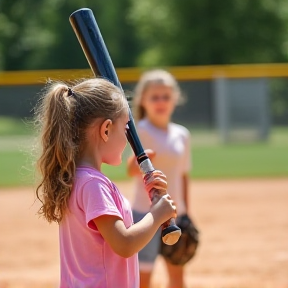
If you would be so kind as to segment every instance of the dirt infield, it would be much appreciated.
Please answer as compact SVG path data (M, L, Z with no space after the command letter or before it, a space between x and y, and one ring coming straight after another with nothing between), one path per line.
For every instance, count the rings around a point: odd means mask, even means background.
M186 266L186 279L187 287L232 288L281 288L288 287L288 179L267 179L257 180L227 180L199 181L191 182L191 192L192 214L201 231L201 244L195 259ZM33 203L34 199L33 189L0 189L0 288L20 288L57 287L59 277L58 232L57 225L53 224L49 225L35 215L38 205ZM165 270L160 256L153 276L154 287L165 287ZM130 199L131 183L119 183L120 190Z

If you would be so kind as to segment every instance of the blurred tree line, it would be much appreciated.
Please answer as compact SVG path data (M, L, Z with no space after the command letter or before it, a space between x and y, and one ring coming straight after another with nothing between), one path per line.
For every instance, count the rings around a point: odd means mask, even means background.
M288 0L224 0L220 1L210 0L183 0L179 1L171 0L104 0L88 1L84 0L0 0L0 70L62 69L75 68L89 68L68 20L69 15L74 11L82 7L88 7L93 10L111 56L116 67L187 65L288 62ZM285 96L279 98L288 108L288 100ZM278 94L287 89L280 86Z
M61 68L82 68L87 67L87 63L69 23L68 18L73 11L82 7L89 7L94 11L98 23L116 67L168 65L193 65L283 62L288 60L288 0L224 0L220 1L206 0L197 1L185 0L178 1L172 0L146 0L142 1L132 0L97 0L93 1L83 0L0 0L0 70L19 70Z
M88 65L74 33L71 27L68 19L71 13L80 8L85 7L91 8L95 13L100 28L116 66L121 66L125 67L135 65L135 60L140 51L138 47L134 25L127 20L127 16L130 5L129 0L107 0L103 1L71 0L4 0L0 1L0 70L56 69L81 68L87 68Z

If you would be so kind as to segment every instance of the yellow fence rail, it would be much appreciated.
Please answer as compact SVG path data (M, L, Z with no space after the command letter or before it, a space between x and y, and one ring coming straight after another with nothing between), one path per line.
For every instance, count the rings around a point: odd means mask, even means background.
M288 77L288 63L282 64L256 64L234 65L197 66L169 67L164 68L171 72L178 81L201 80L210 80L217 77L234 78L253 78ZM50 70L28 71L14 71L0 72L0 85L41 85L49 79L59 79L65 81L70 81L81 78L94 77L90 69L70 70ZM118 76L121 83L137 82L141 74L146 69L136 68L118 68L117 71Z

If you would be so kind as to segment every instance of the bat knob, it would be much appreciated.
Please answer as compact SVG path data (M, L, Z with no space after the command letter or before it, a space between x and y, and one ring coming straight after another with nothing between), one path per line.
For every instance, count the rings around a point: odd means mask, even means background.
M180 228L178 226L174 225L170 225L168 226L162 230L162 241L167 245L174 245L179 239L182 233Z

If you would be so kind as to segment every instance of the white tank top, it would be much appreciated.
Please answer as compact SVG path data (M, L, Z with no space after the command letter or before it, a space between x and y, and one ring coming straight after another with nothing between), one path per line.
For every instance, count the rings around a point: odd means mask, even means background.
M144 148L145 149L151 149L156 152L156 156L154 157L152 162L155 169L160 170L166 175L168 183L167 193L171 195L177 206L177 214L180 215L186 213L183 191L183 174L188 173L191 168L190 141L190 132L184 127L174 123L169 123L167 131L160 129L151 124L148 119L145 118L138 122L137 129L138 133ZM133 210L143 213L148 213L151 204L147 193L144 187L141 175L138 176L135 176L134 183L134 198L132 205Z

